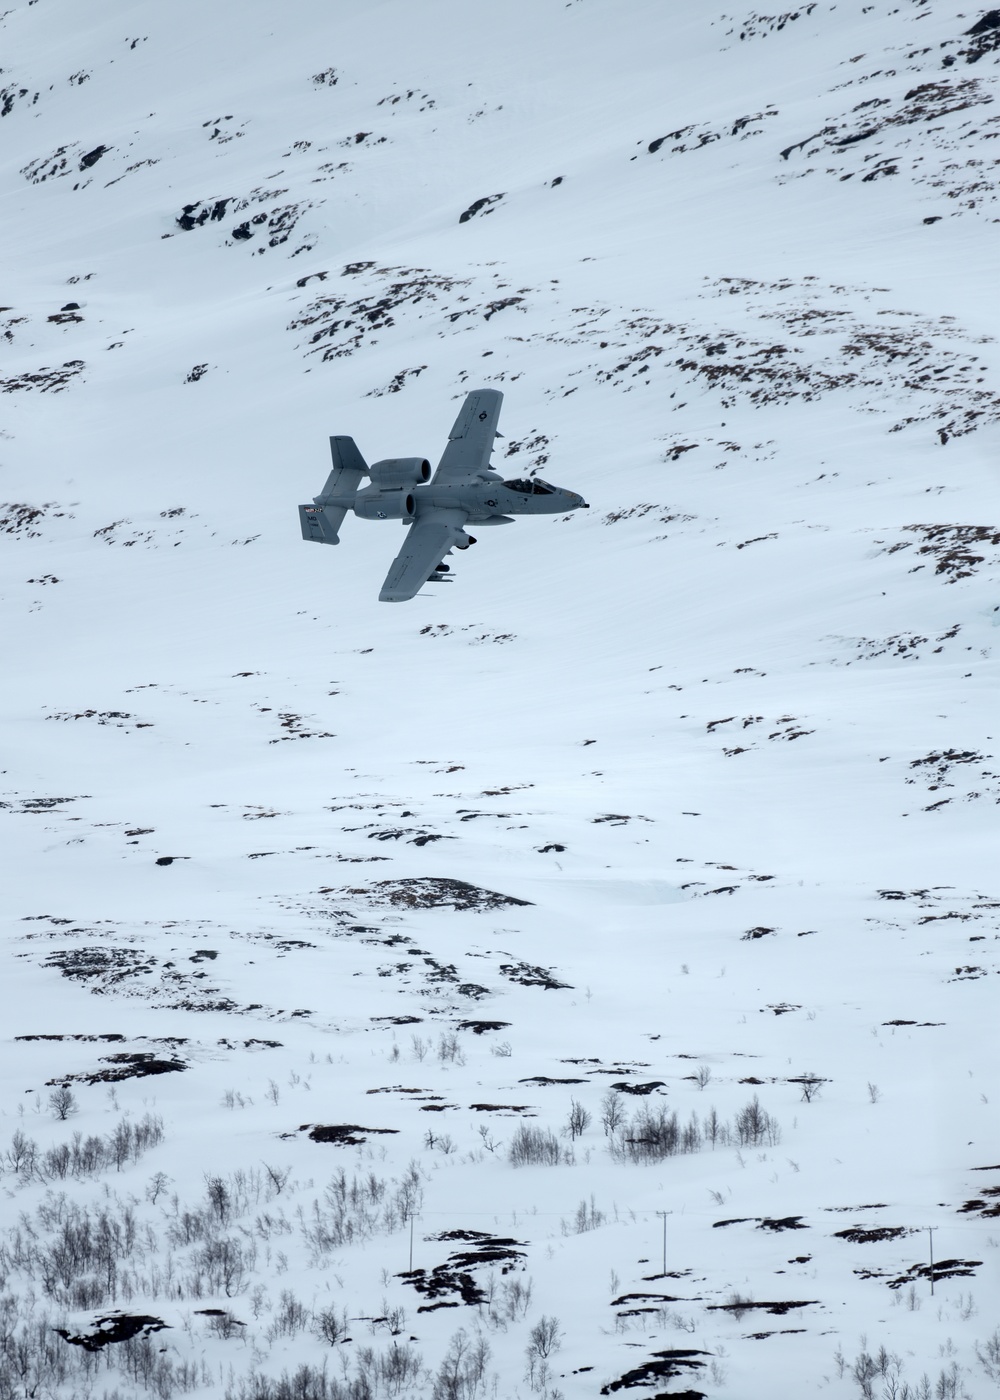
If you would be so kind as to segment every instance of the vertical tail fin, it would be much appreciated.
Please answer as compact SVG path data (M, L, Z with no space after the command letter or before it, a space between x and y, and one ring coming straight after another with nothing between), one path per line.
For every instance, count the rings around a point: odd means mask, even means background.
M331 436L330 443L333 466L321 493L315 497L313 506L299 506L300 523L303 539L334 544L339 543L339 529L348 510L352 508L362 477L368 473L368 468L353 439L348 436Z
M363 476L368 474L368 468L353 439L348 436L331 436L329 440L333 466L322 492L314 500L317 505L344 505L349 508Z

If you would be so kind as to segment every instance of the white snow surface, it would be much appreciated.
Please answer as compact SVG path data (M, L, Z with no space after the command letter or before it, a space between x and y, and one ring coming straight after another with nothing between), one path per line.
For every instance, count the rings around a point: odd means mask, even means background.
M0 1095L0 1395L75 1396L526 1397L996 1394L1000 1149L997 1131L997 624L999 13L943 0L816 0L769 16L699 0L318 3L16 0L0 20L2 243L0 514L5 671L0 806L5 873ZM464 392L486 385L506 393L493 465L583 491L591 510L486 532L443 584L396 608L375 601L401 530L348 518L339 550L305 548L294 509L323 486L329 433L353 434L366 458L439 453ZM59 1149L147 1119L162 1121L162 1140L118 1163L59 1168ZM698 1149L643 1161L644 1111L703 1125ZM68 1225L103 1213L137 1231L102 1255L65 1252ZM330 1180L372 1181L353 1239L333 1231ZM91 1351L66 1341L121 1313L146 1317L147 1333ZM510 1148L524 1126L541 1133L553 1162L514 1166ZM310 1139L316 1125L371 1129L358 1146ZM741 1146L735 1121L756 1095L765 1126ZM508 1258L445 1263L490 1241L507 1240ZM350 1340L324 1341L317 1319L333 1310ZM62 1121L49 1101L64 1083L76 1105ZM729 1129L713 1145L702 1133L713 1108ZM614 1084L623 1126L601 1123Z

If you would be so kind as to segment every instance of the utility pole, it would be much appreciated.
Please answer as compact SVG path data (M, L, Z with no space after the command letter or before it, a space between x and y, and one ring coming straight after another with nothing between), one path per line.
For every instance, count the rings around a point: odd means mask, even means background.
M667 1245L667 1217L670 1212L664 1211L657 1211L656 1214L662 1217L663 1223L662 1258L662 1276L666 1277Z
M413 1268L413 1252L414 1230L414 1214L411 1210L409 1214L409 1223L410 1227L409 1236L409 1271L412 1272Z
M933 1242L933 1235L935 1227L928 1227L929 1243L930 1271L930 1291L932 1298L934 1295L934 1265Z

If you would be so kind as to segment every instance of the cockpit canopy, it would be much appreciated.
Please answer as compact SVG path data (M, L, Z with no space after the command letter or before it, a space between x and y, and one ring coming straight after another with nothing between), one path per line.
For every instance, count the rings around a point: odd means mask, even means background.
M502 482L505 487L521 494L530 495L534 494L539 495L553 494L555 489L540 479L516 479Z

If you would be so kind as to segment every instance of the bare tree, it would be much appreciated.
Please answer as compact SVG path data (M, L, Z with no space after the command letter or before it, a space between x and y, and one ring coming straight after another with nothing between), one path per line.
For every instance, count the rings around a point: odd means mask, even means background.
M807 1072L789 1081L798 1084L801 1091L802 1101L810 1103L817 1097L823 1084L828 1081L811 1072Z
M265 1162L264 1166L269 1180L274 1190L275 1195L280 1195L288 1181L291 1174L291 1167L280 1167Z
M538 1390L544 1389L549 1379L549 1369L547 1363L549 1356L561 1347L561 1331L558 1319L543 1315L537 1324L531 1329L526 1354L528 1365L528 1381L532 1388Z
M570 1136L574 1140L582 1135L591 1122L591 1114L579 1101L572 1099L566 1129Z
M57 1120L64 1121L73 1114L77 1112L79 1107L77 1100L67 1085L61 1085L54 1089L48 1100L49 1106Z
M625 1116L621 1094L614 1090L608 1090L602 1101L602 1123L606 1135L612 1135L622 1124Z

